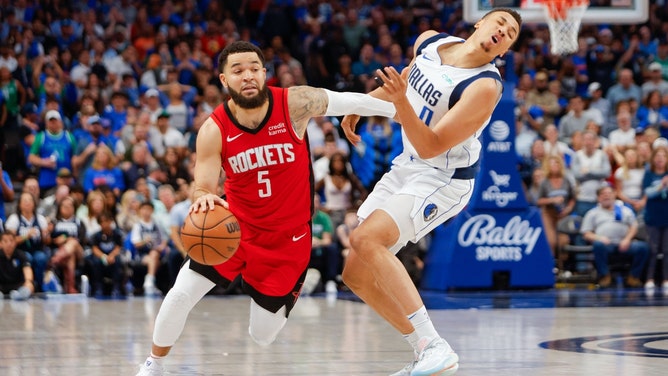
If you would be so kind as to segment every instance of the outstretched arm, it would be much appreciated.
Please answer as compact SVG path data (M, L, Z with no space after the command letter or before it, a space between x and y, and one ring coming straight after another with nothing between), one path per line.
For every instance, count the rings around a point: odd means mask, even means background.
M308 121L311 117L326 115L327 116L338 116L350 114L356 114L364 116L380 116L393 117L396 112L392 103L378 99L366 94L347 92L334 92L329 90L304 86L296 86L288 89L288 103L290 116L294 124L295 129L298 135L303 136L305 132Z
M341 122L341 126L347 139L354 145L361 141L361 137L355 133L356 127L361 115L355 114L350 114L343 117ZM371 96L382 100L389 101L387 94L379 87L367 94ZM396 113L395 114L394 118L396 122L401 122ZM380 82L377 79L376 82Z

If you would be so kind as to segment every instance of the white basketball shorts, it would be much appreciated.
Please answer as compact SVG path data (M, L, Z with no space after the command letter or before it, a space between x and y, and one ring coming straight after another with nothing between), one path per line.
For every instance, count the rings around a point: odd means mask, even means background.
M361 222L376 210L382 210L388 213L393 219L399 230L400 234L398 241L388 248L395 254L410 241L415 243L435 228L460 212L468 203L472 195L474 184L474 179L453 179L454 170L447 171L423 165L418 170L412 166L400 165L394 165L390 171L384 175L358 210L358 216Z

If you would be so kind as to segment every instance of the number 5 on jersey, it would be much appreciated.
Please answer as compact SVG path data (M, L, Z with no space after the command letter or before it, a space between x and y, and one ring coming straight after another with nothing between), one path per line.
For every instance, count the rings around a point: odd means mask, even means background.
M271 182L269 178L266 176L270 173L267 171L258 171L258 183L260 186L264 186L265 187L258 190L258 194L260 198L264 198L269 197L272 195L271 186Z

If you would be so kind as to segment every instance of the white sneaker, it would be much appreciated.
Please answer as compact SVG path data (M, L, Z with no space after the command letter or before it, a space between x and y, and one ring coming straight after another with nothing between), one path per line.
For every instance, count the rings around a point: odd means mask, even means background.
M161 376L165 373L163 367L152 358L148 357L145 362L141 365L140 369L136 376Z
M426 376L436 374L440 376L445 376L454 375L458 369L458 356L443 338L436 338L429 343L421 352L410 374L412 376Z
M668 280L664 280L662 284L662 291L664 296L668 296Z
M158 297L162 295L160 290L154 285L150 284L146 284L143 286L144 292L144 296L151 297Z
M336 282L333 280L327 281L325 288L326 293L332 294L338 292L338 288Z
M653 289L655 288L655 284L653 280L647 280L644 286L644 288L650 290L648 289Z
M310 295L317 287L321 277L321 273L317 269L313 268L309 268L307 271L304 282L303 282L301 291L300 295L306 296Z

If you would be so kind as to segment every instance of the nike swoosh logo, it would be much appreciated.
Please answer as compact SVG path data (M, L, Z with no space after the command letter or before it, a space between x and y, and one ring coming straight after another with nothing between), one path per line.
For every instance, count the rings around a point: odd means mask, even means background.
M305 233L299 236L293 236L292 238L293 242L296 242L303 238L303 237L307 235L307 233Z
M238 133L240 134L235 135L237 136L231 137L228 135L226 140L228 141L226 142L231 142L240 137L243 133Z

